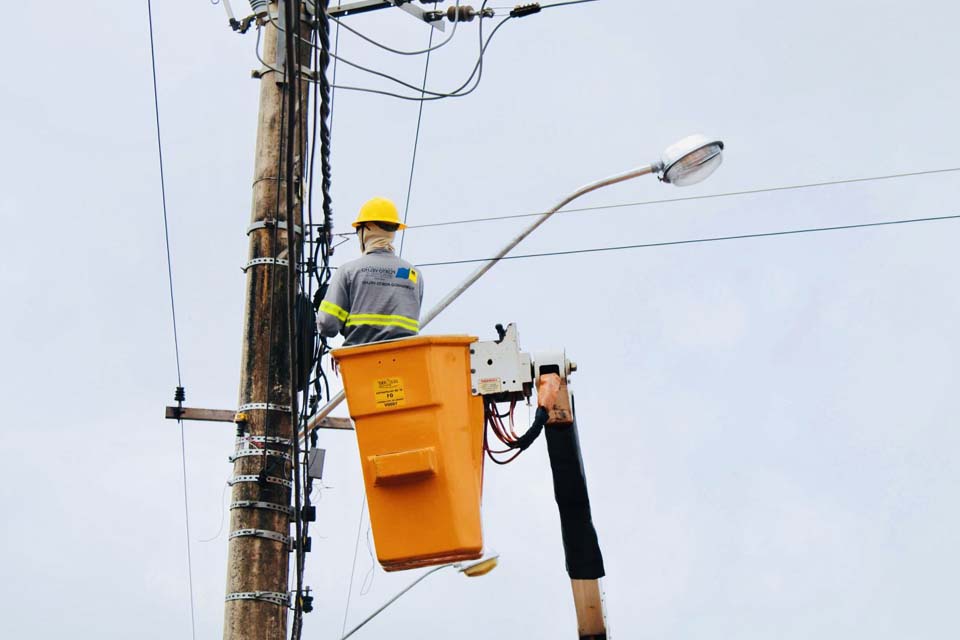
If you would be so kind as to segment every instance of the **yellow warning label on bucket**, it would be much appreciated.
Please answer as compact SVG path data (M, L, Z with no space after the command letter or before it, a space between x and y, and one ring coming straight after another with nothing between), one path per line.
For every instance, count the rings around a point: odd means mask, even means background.
M405 405L405 392L403 379L398 377L377 378L374 382L374 392L376 405L381 408L386 408L399 407Z

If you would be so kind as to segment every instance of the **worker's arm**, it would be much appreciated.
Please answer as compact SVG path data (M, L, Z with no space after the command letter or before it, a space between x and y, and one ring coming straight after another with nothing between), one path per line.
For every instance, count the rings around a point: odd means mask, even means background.
M349 315L350 307L349 293L346 288L342 271L337 271L331 280L325 296L319 306L317 316L317 325L319 333L326 337L334 337L341 332Z

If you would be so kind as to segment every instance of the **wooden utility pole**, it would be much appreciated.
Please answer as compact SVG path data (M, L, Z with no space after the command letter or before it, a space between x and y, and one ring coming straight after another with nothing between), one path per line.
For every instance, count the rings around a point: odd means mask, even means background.
M246 283L239 407L245 419L237 423L246 432L234 454L224 629L224 640L285 640L287 633L288 575L293 539L291 535L292 504L292 446L290 358L286 264L298 261L302 240L300 172L306 138L307 84L302 83L294 138L300 142L294 153L294 185L286 185L285 130L291 124L282 119L287 88L282 71L286 61L281 5L271 0L268 7L272 22L263 25L262 57L266 66L253 75L260 77L260 99L253 186ZM288 248L286 188L294 189L295 246ZM302 36L309 42L309 25L303 20ZM312 56L301 53L301 61L308 66ZM301 0L295 0L297 12L303 10Z

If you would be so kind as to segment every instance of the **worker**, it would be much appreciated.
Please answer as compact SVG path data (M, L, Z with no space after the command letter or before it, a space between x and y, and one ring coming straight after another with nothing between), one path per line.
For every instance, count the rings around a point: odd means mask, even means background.
M405 228L399 217L397 207L389 199L377 197L365 202L352 226L356 229L362 256L341 266L334 275L318 308L317 323L320 334L329 338L341 333L345 336L344 347L412 336L418 334L420 309L423 296L423 278L419 271L409 263L396 256L393 244L396 231Z

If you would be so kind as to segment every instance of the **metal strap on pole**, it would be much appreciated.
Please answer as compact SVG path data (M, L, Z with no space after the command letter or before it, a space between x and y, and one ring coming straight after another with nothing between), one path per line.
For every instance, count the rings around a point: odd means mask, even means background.
M255 537L283 543L285 546L290 547L292 539L291 537L274 531L259 529L239 529L229 534L228 539L232 539L242 537Z
M275 503L260 501L236 501L230 504L230 510L248 508L257 509L261 509L285 513L291 516L294 514L294 510L292 506Z
M291 462L291 455L286 452L274 449L244 449L235 452L233 455L229 456L229 462L233 463L238 459L246 457L264 456L265 455L281 458L288 462Z
M291 409L289 405L282 405L270 403L246 403L239 407L238 412L244 412L250 410L268 410L289 413Z
M290 607L289 593L258 591L253 592L237 592L227 594L225 598L226 602L241 600L253 600L269 602L281 606Z
M239 483L256 483L260 481L260 475L239 475L232 478L227 483L232 486ZM293 489L293 482L284 479L272 476L265 476L265 483L280 485L289 489Z
M262 265L288 266L288 261L280 258L256 258L248 261L242 269L243 273L253 266Z

